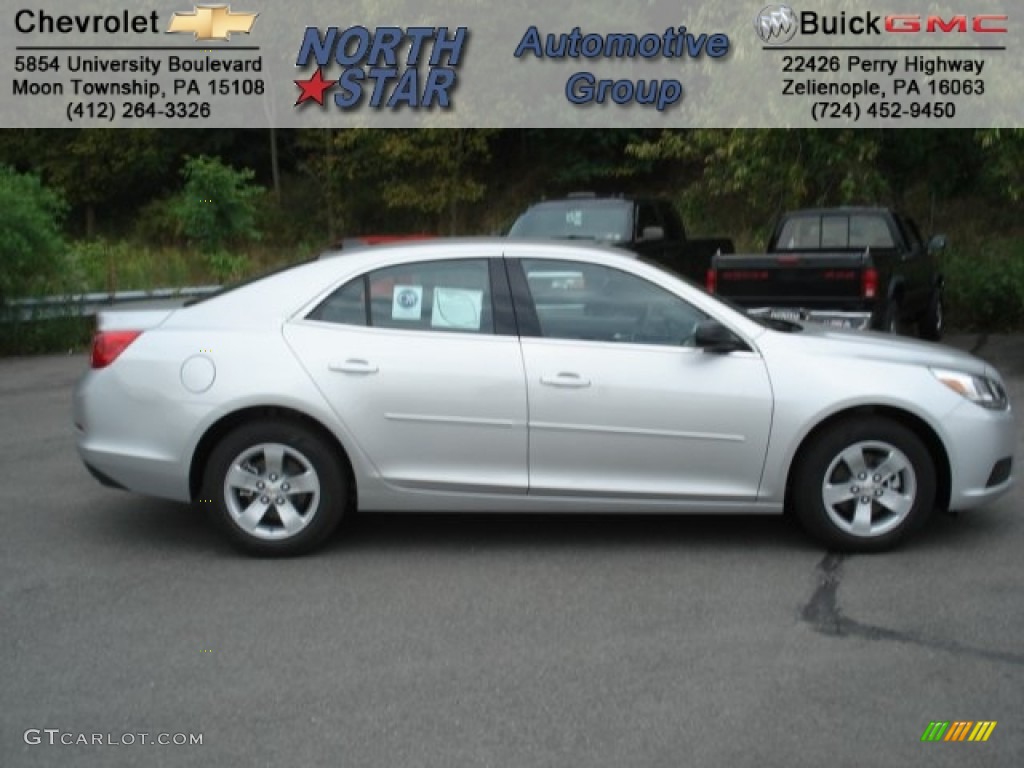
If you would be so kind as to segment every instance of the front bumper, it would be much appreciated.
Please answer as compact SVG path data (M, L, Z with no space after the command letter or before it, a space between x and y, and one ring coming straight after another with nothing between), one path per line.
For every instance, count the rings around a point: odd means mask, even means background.
M1001 496L1013 486L1015 469L1014 454L1017 438L1017 429L1012 409L997 411L988 410L966 401L946 417L943 424L948 436L952 482L949 509L954 510L966 510L981 506Z
M872 316L871 312L858 311L819 310L794 307L759 307L746 310L749 314L756 317L774 318L799 322L812 322L833 327L847 328L857 330L867 330L870 326Z

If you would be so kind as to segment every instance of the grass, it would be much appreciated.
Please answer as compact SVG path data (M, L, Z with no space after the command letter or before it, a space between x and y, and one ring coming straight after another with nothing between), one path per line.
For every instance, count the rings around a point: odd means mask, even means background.
M243 253L226 253L207 254L175 248L146 246L126 241L95 240L76 244L69 250L64 275L53 293L109 292L223 283L255 275L281 265L308 257L311 252L300 249L252 248Z
M4 332L0 334L0 357L41 354L70 353L86 349L89 345L94 329L94 319L90 317L66 316L35 321L12 323L6 326Z
M950 327L963 331L996 332L1018 331L1024 327L1024 238L992 238L972 245L950 248L940 256L940 268L945 276L947 317Z
M262 273L281 265L307 259L315 249L305 247L288 249L254 248L243 254L221 253L210 255L168 247L151 247L127 241L96 241L74 243L69 250L61 274L44 292L49 295L68 295L82 293L127 291L224 283ZM0 339L0 357L80 351L88 347L95 325L95 318L69 315L63 317L5 323Z

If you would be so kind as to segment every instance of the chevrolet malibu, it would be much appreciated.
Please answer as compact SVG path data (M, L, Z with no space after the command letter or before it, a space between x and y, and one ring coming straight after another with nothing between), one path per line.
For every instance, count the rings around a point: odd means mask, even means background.
M323 542L347 514L381 512L793 513L816 539L830 548L879 551L901 542L936 509L965 510L983 505L1007 491L1013 482L1014 419L1000 375L983 361L950 348L901 338L751 318L687 282L619 250L542 242L479 239L383 245L292 267L175 310L110 312L100 315L89 369L73 395L78 450L89 472L105 484L156 497L204 503L233 542L253 554L305 553Z

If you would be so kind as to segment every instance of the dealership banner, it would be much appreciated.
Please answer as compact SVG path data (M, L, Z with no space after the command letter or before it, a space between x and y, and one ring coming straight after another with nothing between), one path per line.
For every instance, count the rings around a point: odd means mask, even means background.
M1024 4L1019 0L979 0L935 3L912 0L796 0L792 2L652 0L562 0L234 0L230 3L105 0L3 0L0 29L3 39L0 127L645 127L1024 127L1023 71Z

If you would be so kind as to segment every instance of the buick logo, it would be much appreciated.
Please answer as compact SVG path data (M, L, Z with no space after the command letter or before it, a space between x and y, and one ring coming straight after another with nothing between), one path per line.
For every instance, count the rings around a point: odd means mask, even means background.
M782 45L789 42L796 34L799 24L796 12L788 5L775 4L765 6L754 19L754 28L759 38L767 45Z
M398 305L404 308L410 309L416 306L418 302L418 297L416 292L411 290L404 290L399 293L398 298Z

